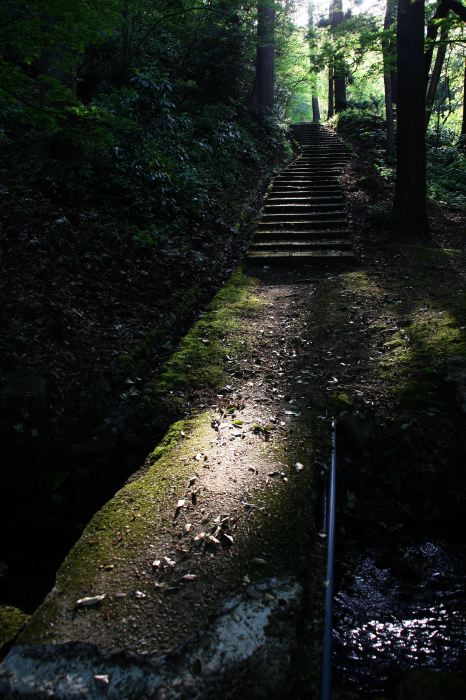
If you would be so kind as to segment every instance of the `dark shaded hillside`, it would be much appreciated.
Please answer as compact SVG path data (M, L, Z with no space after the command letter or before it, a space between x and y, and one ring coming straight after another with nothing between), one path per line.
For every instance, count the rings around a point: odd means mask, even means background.
M18 542L5 542L0 558L10 570L16 566L41 569L39 552L57 558L56 565L93 512L140 463L171 418L151 402L147 385L241 257L249 234L248 225L269 177L290 152L280 121L281 107L265 124L250 106L256 46L255 7L220 1L206 8L173 1L154 7L152 3L57 3L52 0L20 7L6 2L0 12L0 38L4 51L0 67L0 267L0 301L4 317L0 337L1 525L18 532ZM31 547L39 558L32 567L21 550L32 530ZM14 599L17 592L16 577L6 585ZM38 602L52 582L39 586ZM55 547L52 537L65 541Z

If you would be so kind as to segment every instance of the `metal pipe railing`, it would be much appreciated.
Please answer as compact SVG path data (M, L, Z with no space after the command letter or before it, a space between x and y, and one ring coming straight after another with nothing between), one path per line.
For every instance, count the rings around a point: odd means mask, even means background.
M335 539L336 482L337 454L337 422L335 418L332 422L332 441L330 470L328 476L327 515L327 524L326 528L327 542L326 573L324 608L324 627L322 673L322 689L321 696L322 700L331 700L331 661L332 651L333 611L334 571Z

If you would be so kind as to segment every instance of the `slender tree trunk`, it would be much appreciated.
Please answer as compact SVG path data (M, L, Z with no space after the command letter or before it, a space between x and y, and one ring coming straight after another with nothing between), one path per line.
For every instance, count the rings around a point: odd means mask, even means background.
M129 54L129 48L130 42L129 33L129 23L128 0L123 0L122 7L121 43L121 52L118 82L120 87L123 87L127 80L128 76Z
M425 83L422 79L425 64L424 53L424 15L425 11L424 0L399 0L398 13L397 43L398 99L397 137L397 160L394 211L400 230L409 235L424 236L427 232L426 193L425 115Z
M463 94L463 109L462 126L461 131L460 140L463 146L466 147L466 60L465 58L464 69Z
M332 59L329 63L328 72L328 105L327 118L329 119L334 116L335 111L334 106L334 82L333 63Z
M275 0L258 0L257 13L257 39L255 84L254 88L253 101L254 106L262 120L272 111L274 99L275 61Z
M318 98L315 94L312 97L312 106L313 122L315 123L319 123L320 121L320 111Z
M446 18L449 12L449 8L444 2L440 2L432 18L427 27L427 47L425 53L425 71L426 89L429 79L435 44L438 32L438 21Z
M397 104L398 86L398 78L396 69L393 69L390 74L391 82L392 102L395 106Z
M393 62L395 57L391 40L386 34L382 40L383 67L384 75L384 84L386 123L387 149L387 154L390 160L394 159L395 151L395 140L394 123L392 77ZM395 8L394 4L394 0L387 0L384 22L384 32L388 32L393 25Z
M446 24L441 26L440 43L438 47L433 69L428 85L426 99L426 117L425 128L428 128L436 96L445 58L447 46L448 30Z
M308 5L308 26L309 40L310 64L311 72L313 73L312 94L311 100L312 104L313 123L320 123L320 111L318 98L315 84L316 76L315 74L313 57L315 48L314 21L313 14L314 14L313 5L313 1L309 0Z
M466 23L466 6L459 0L440 0L439 4L427 27L427 48L425 54L425 76L427 85L429 77L435 44L437 37L439 25L439 20L446 19L450 10Z
M346 86L346 73L343 58L338 53L334 58L334 86L335 108L335 112L343 111L347 107ZM342 23L343 19L343 11L342 0L332 0L332 15L331 17L333 29Z

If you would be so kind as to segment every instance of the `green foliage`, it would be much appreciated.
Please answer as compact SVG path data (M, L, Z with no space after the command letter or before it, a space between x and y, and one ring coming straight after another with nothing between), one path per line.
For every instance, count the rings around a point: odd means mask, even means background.
M259 127L247 106L252 85L256 37L254 4L216 0L208 5L169 0L162 6L143 0L108 1L34 0L21 7L9 0L0 8L0 39L4 48L0 64L0 142L4 151L0 174L7 189L39 193L61 208L91 212L102 233L130 237L137 246L158 246L164 255L189 254L201 229L220 216L234 225L244 196L238 183L258 174L266 161L281 150L285 135L276 118L270 120L266 129ZM284 46L289 30L288 13L283 13L276 30Z
M379 167L385 167L386 139L385 124L383 119L371 109L363 108L350 108L338 114L333 118L332 123L341 135L361 147L370 149L371 157Z
M256 316L261 307L261 302L254 294L255 281L239 272L231 277L227 285L219 291L204 316L196 323L183 340L179 348L167 363L154 389L154 395L168 402L171 395L178 391L191 392L207 388L219 387L224 379L225 365L232 355L243 355L249 349L250 341L247 331L247 320Z
M458 150L456 144L451 143L428 149L428 194L432 201L466 210L466 154Z

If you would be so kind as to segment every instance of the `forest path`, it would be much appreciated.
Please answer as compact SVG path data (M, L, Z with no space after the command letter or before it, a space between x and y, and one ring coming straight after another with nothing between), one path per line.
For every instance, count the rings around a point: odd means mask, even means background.
M270 264L324 264L354 261L351 240L351 234L341 186L341 175L348 162L348 150L333 130L318 124L304 122L292 126L292 134L301 146L301 152L272 182L265 200L261 217L257 225L253 244L249 253L250 262Z
M261 269L255 294L261 306L248 328L254 350L239 364L233 360L226 385L208 405L198 405L192 421L178 434L177 445L125 488L93 520L59 571L57 585L24 632L20 643L47 643L40 655L18 645L5 664L19 686L25 676L39 689L48 675L56 677L60 657L66 667L70 656L69 642L89 643L113 652L124 650L157 658L188 643L174 672L168 672L164 661L156 676L171 687L170 697L178 697L171 683L182 677L188 685L210 683L213 676L192 677L190 664L195 658L206 669L219 638L216 632L210 642L196 636L213 616L223 613L236 631L236 640L211 670L217 682L232 672L241 684L241 673L260 648L266 668L271 663L269 650L279 654L275 675L267 674L261 665L245 671L249 683L266 685L267 692L280 691L295 661L300 629L310 623L314 650L319 633L323 546L316 532L316 505L320 498L316 460L326 460L331 416L325 409L335 391L347 391L364 401L370 386L370 352L359 343L367 329L363 318L351 311L348 325L348 302L359 293L358 272L315 272L311 277L303 271L274 271ZM246 623L234 605L225 614L224 603L239 595L242 603L256 605L257 619L279 614L281 632L265 638L248 627L254 615L248 611ZM83 666L103 676L113 660L91 657L76 671L82 681ZM100 697L99 684L90 673L87 697ZM165 497L155 507L152 496L165 483ZM77 600L105 596L100 602L75 604ZM145 687L134 683L134 697L140 697ZM112 665L115 688L122 688ZM312 599L311 612L301 612ZM76 681L70 673L68 692ZM209 696L203 684L202 697ZM306 601L300 596L304 586Z

